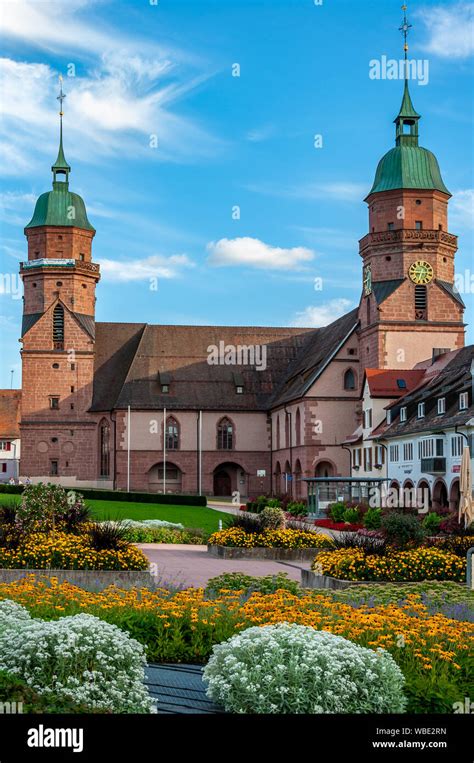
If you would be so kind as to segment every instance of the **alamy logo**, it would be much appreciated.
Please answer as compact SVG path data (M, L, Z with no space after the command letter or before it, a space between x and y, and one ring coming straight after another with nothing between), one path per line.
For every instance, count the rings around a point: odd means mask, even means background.
M266 345L227 345L221 340L218 345L210 345L207 349L208 357L206 362L210 365L240 365L255 366L256 370L262 371L266 369L267 365L267 349Z
M23 714L23 702L18 702L14 701L12 702L6 701L2 701L0 704L0 714Z
M369 78L377 80L405 80L403 79L418 81L418 84L423 86L428 84L429 80L429 61L426 59L411 59L403 60L389 59L386 55L382 55L380 59L372 59L369 63Z
M29 747L35 748L44 747L72 748L73 752L83 752L83 729L71 728L46 728L41 724L36 728L29 728L27 742Z

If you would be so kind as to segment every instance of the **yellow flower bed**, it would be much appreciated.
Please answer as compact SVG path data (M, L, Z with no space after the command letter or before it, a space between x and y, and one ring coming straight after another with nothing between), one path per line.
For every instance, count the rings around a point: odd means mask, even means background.
M466 560L451 553L434 548L421 547L413 550L397 552L393 551L385 556L371 555L365 554L363 550L350 548L321 552L315 559L312 566L314 570L321 574L346 580L388 581L392 582L432 580L447 580L464 583L466 574Z
M17 549L10 549L0 548L0 568L15 569L19 568L40 569L50 568L57 569L126 570L143 570L148 569L148 561L143 552L127 542L121 542L116 550L97 550L92 547L88 536L61 532L53 533L30 533Z
M207 657L212 645L247 627L282 622L298 623L334 633L373 649L380 647L387 649L403 667L422 674L435 667L439 672L467 670L467 663L474 639L474 624L451 619L441 614L430 614L419 594L409 595L403 607L393 603L372 607L365 605L355 607L334 600L322 592L306 590L297 596L283 589L271 594L254 593L242 604L239 592L222 590L216 598L206 600L203 589L188 589L173 594L163 589L152 591L145 589L122 590L113 586L95 594L66 583L60 584L52 577L50 586L30 576L14 583L0 585L0 599L7 598L19 602L39 616L56 617L81 611L101 617L122 627L148 646L148 658L152 660L179 659L190 662Z
M250 548L259 547L278 547L291 549L304 548L331 548L332 544L330 537L319 533L303 531L294 529L266 530L261 533L248 533L238 527L233 527L216 532L210 536L208 543L214 545L230 546Z

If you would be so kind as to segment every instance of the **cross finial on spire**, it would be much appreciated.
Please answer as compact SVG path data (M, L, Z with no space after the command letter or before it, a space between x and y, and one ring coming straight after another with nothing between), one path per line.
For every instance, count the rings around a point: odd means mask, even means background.
M61 101L60 102L60 109L59 114L62 119L63 113L63 108L62 110L63 105L63 101L66 97L66 94L63 93L62 86L62 75L59 75L60 91L58 97L57 95L57 100Z
M63 116L63 101L66 96L63 92L62 87L62 76L59 74L60 91L57 99L60 103L60 109L59 113L60 119L60 127L59 146L58 157L52 167L53 175L53 187L62 186L67 189L68 176L71 169L65 158L63 148L63 124L62 120ZM66 182L58 184L58 176L62 176L65 175L65 180Z
M405 61L407 58L408 47L407 40L408 32L412 25L408 23L406 13L407 9L407 5L405 3L401 8L404 13L403 23L399 29L403 36L404 40L404 49Z

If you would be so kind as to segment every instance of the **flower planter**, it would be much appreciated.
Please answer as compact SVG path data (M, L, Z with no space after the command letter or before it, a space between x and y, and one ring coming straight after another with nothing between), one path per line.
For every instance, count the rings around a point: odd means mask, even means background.
M416 586L423 581L384 581L362 580L347 580L339 579L329 576L318 574L311 570L301 569L301 584L303 588L341 590L350 587L368 585L392 585L407 586L411 585Z
M250 548L233 546L212 545L208 543L207 550L211 556L227 559L279 560L290 561L313 561L315 556L322 550L318 548L296 548L296 549L277 547L254 547Z
M136 587L156 588L156 581L149 571L101 570L81 570L41 569L6 569L0 568L0 583L11 583L32 575L38 580L44 580L49 581L52 577L57 578L59 583L66 582L89 591L100 591L112 585L125 589Z

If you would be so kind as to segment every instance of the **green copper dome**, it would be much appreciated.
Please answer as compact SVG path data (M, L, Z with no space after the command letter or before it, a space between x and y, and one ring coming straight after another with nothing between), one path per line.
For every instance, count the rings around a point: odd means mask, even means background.
M88 230L95 230L88 220L84 201L79 195L68 190L68 183L56 181L53 185L53 190L45 193L41 194L37 200L34 212L31 221L27 224L26 228L31 228L41 226L61 226L76 227Z
M394 121L396 125L396 146L386 153L379 162L376 172L374 183L368 195L379 192L402 189L437 190L451 196L442 179L437 159L432 152L418 145L418 122L420 118L413 106L410 95L407 80L405 80L403 97L399 112Z
M412 145L400 145L391 149L380 161L377 168L374 183L369 194L377 192L399 189L434 189L450 195L450 193L443 182L437 160L433 153L423 147Z
M60 113L60 139L57 159L51 168L53 175L53 190L40 195L37 200L32 218L25 228L32 228L42 226L62 226L75 227L93 231L95 230L88 220L84 200L77 194L70 192L68 179L71 168L66 160L63 148L62 119L63 113L61 109ZM62 93L62 85L59 99L62 106L62 101L66 96ZM64 176L66 180L58 181L57 176Z

